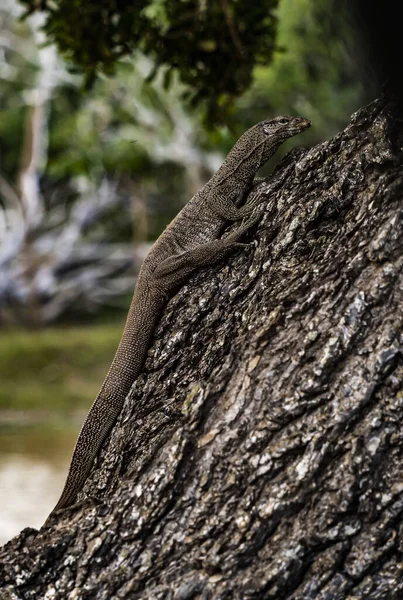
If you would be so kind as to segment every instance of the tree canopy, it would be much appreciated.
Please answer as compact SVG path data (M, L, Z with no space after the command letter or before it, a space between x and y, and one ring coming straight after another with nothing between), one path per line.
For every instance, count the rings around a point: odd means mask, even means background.
M274 50L277 21L275 13L279 0L262 0L256 3L245 0L208 2L201 0L173 0L166 2L159 0L100 0L94 3L83 0L20 0L29 14L40 9L46 16L45 31L49 39L56 43L61 53L86 73L88 83L94 79L98 72L112 73L118 60L139 50L152 59L155 65L154 74L162 64L168 66L165 76L167 86L174 69L178 72L182 81L188 85L188 95L194 103L204 100L208 103L209 112L216 112L245 90L251 84L253 68L257 64L269 64Z

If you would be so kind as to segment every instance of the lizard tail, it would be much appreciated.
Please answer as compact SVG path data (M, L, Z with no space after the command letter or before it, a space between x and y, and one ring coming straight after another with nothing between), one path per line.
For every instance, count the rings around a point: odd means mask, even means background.
M78 494L82 489L91 469L92 464L101 446L121 412L125 399L135 379L141 371L150 341L164 303L162 299L150 294L148 287L144 284L136 287L121 340L110 368L100 391L92 405L81 429L74 449L66 481L60 498L50 516L61 509L69 507L75 500Z

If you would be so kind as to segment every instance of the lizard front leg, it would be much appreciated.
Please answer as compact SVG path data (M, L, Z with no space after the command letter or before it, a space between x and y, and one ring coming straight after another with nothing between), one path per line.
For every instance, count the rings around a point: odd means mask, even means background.
M169 275L177 278L178 285L198 267L212 265L225 257L232 249L248 247L249 244L239 242L239 239L260 219L260 215L256 215L249 219L226 237L209 241L188 250L169 257L160 263L153 272L153 276L159 280Z
M240 220L251 215L255 207L258 203L256 197L249 198L247 202L242 207L238 208L232 200L226 195L210 195L207 199L207 204L210 209L216 216L229 221L233 221Z

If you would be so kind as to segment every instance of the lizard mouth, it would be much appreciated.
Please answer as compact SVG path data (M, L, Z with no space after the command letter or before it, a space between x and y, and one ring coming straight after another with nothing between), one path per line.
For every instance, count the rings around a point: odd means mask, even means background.
M311 126L311 121L307 119L300 117L295 117L284 132L284 138L292 137L303 132Z
M295 118L295 128L300 132L305 130L311 126L311 121L302 117L299 117Z

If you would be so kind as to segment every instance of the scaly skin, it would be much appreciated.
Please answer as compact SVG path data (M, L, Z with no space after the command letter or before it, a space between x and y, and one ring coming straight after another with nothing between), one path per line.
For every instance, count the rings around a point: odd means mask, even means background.
M252 186L255 175L259 168L269 160L283 141L301 132L310 126L310 122L300 117L279 117L257 124L245 132L234 146L217 172L187 204L159 237L146 257L140 271L121 341L104 382L84 422L74 450L66 482L60 498L51 515L56 511L70 506L82 488L101 445L121 412L125 398L136 378L140 373L155 329L167 300L195 269L217 262L232 250L243 245L238 240L257 220L249 217L236 231L224 238L219 238L226 222L240 220L250 215L254 207L247 204L241 207L237 207Z

